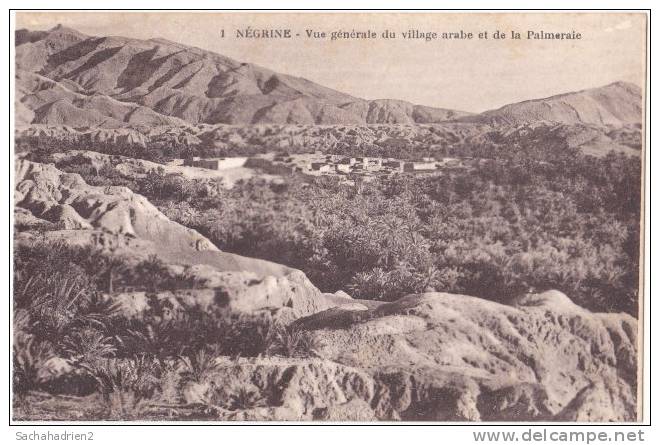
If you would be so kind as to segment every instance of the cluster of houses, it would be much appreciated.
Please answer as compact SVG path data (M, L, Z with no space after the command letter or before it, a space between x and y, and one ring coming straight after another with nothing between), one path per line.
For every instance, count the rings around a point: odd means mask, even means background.
M240 167L257 168L273 174L300 173L311 175L353 175L364 176L387 175L401 173L431 173L441 168L451 168L461 167L462 160L454 158L446 158L439 160L432 158L424 158L418 161L408 161L391 158L371 157L354 157L338 155L325 155L319 152L312 154L276 154L272 153L250 157L205 158L193 157L181 160L181 165L216 170L222 170Z
M361 174L365 175L376 174L409 173L429 173L437 170L442 167L459 167L461 163L459 159L451 159L447 158L437 162L434 158L425 158L420 161L408 161L390 158L370 157L350 157L331 155L327 155L323 158L309 163L309 171L316 172L322 174Z

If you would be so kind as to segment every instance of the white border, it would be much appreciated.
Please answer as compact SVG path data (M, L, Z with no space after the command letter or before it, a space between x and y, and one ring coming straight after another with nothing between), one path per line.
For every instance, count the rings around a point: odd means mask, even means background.
M225 443L243 443L246 439L292 443L334 443L338 440L375 441L386 443L405 443L411 439L445 443L473 443L472 431L491 430L516 430L520 434L529 428L538 429L534 424L522 424L516 427L498 427L494 424L466 426L455 426L444 423L437 427L427 426L420 427L401 424L397 427L373 426L322 426L316 425L294 426L290 424L275 427L273 422L264 427L241 424L216 429L210 426L192 427L176 423L169 427L139 426L124 427L99 425L92 428L96 433L96 443L116 443L123 440L129 443L154 439L166 443L184 443L192 438ZM465 8L490 8L495 7L513 9L536 8L599 8L635 9L652 7L652 1L613 2L609 1L541 1L537 2L507 1L498 3L466 0L454 6L431 1L337 1L320 0L313 3L298 0L274 2L251 0L220 2L190 0L184 3L170 1L142 2L119 0L104 2L62 1L57 3L27 0L10 6L25 9L47 9L51 7L78 9L97 7L113 9L147 8L178 8L185 6L192 9L219 8L228 9L263 8L267 9L272 7L297 9L308 7L331 9L350 8L447 8L458 6ZM644 267L646 277L644 292L647 302L650 296L649 277L657 275L650 261L650 249L655 246L650 237L651 224L650 199L651 183L650 171L653 163L647 162L645 192L646 197L645 226L646 251ZM9 125L9 105L13 107L13 79L9 79L9 60L5 57L2 62L4 85L12 84L12 89L3 88L2 124L10 138L9 150L13 150L13 130ZM612 426L599 427L591 424L587 426L567 426L562 429L590 431L631 431L644 430L646 442L659 443L660 435L655 433L657 429L628 424L619 428ZM88 431L91 427L77 427L73 425L69 427L41 427L5 426L7 439L14 441L16 431ZM2 226L8 234L11 229L9 222L12 198L11 177L5 177L2 187L9 204L2 206ZM8 386L3 384L1 410L2 422L7 422L10 396ZM653 410L653 419L648 419L649 391L644 389L644 424L650 420L656 425L660 422L659 409ZM2 255L2 289L9 288L9 256ZM9 352L5 348L1 363L3 381L8 383ZM8 28L2 34L4 48L9 47L13 57L13 44ZM649 307L645 303L644 332L650 332ZM644 381L650 383L649 360L644 360ZM11 237L2 237L2 247L6 253L10 250ZM2 332L2 345L9 345L8 325ZM2 321L7 320L7 303L1 309ZM650 342L645 341L644 356L649 358ZM655 354L654 369L660 369L658 362L660 354ZM656 344L660 344L657 330L652 334ZM656 383L653 400L659 399ZM647 126L647 141L653 124ZM652 147L647 143L647 161ZM1 172L12 171L6 164ZM654 314L659 310L660 303L656 303ZM648 96L647 106L651 105L652 97ZM8 162L8 157L3 157L3 163ZM4 21L3 27L8 27L8 21Z

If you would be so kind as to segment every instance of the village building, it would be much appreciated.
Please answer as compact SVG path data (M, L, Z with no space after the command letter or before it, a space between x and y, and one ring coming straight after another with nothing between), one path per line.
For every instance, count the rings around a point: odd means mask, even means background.
M331 165L324 162L312 162L310 165L310 169L317 172L322 173L327 173L331 172L332 168Z
M213 169L215 170L219 169L219 159L203 159L199 157L192 157L184 159L183 165L186 166L209 169Z
M201 168L213 170L221 170L240 167L244 166L247 161L247 157L214 158L188 157L183 160L183 165L186 166Z
M337 164L344 165L353 165L357 162L355 157L340 157L336 162Z
M382 168L383 164L382 158L364 158L363 163L363 167L367 170L378 170Z
M437 166L435 162L405 162L403 168L403 172L423 172L436 170Z
M403 162L402 161L394 160L387 160L383 162L383 166L388 168L395 169L402 169Z

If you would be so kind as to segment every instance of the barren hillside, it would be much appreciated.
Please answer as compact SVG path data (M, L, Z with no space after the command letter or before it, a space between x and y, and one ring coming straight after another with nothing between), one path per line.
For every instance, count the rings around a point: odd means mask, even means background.
M642 90L636 85L624 82L616 82L606 86L558 95L546 98L530 100L506 105L498 109L484 112L478 115L461 118L465 121L499 124L516 125L543 121L551 123L601 125L611 125L642 124Z
M129 124L176 124L181 122L196 123L258 124L265 123L314 124L421 123L444 121L468 114L457 111L416 105L401 101L380 100L368 101L327 88L305 79L278 73L256 65L239 62L215 53L161 39L140 40L113 36L88 36L60 25L48 31L19 30L16 35L17 93L17 122L113 127Z

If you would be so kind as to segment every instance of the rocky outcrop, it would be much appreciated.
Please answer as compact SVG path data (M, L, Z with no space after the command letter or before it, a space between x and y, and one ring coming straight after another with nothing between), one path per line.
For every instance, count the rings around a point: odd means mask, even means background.
M344 299L339 301L331 296L323 294L299 271L293 271L285 276L276 277L272 276L261 277L251 272L230 272L200 273L199 269L186 269L187 275L204 282L205 288L165 291L156 293L138 292L131 292L108 295L107 298L119 304L124 316L131 318L141 318L156 300L160 306L167 306L172 314L193 306L206 310L221 308L248 314L267 312L275 317L281 322L287 323L304 316L310 315L334 307L349 306L353 299Z
M241 391L252 394L253 406L241 406L228 412L220 413L219 417L228 420L310 420L329 416L328 409L333 411L336 418L340 406L350 403L358 403L368 412L360 411L354 414L363 419L371 410L366 401L371 400L374 395L374 379L363 370L348 367L322 359L288 359L276 358L258 359L218 360L219 369L202 384L194 383L183 390L184 400L188 403L203 403L223 407L231 407L233 398Z
M15 206L21 210L16 221L24 223L46 221L54 225L42 235L50 239L61 239L74 244L95 244L101 248L108 248L118 254L124 253L136 258L145 258L153 253L169 264L188 266L207 266L212 272L243 271L254 273L259 278L270 275L278 277L291 273L293 269L266 261L244 257L219 251L209 240L197 232L170 220L145 198L125 187L116 186L102 187L90 186L77 174L64 173L51 165L18 160L16 164L16 179L14 197ZM18 234L18 242L30 241L30 234Z
M144 197L124 187L90 187L79 175L63 173L53 166L21 160L16 163L15 214L17 228L23 230L33 228L43 232L42 237L78 244L93 243L101 249L136 260L155 254L166 263L174 275L184 275L197 283L203 283L205 288L162 292L155 295L142 292L131 292L105 296L120 304L126 317L141 317L154 297L162 303L167 301L174 312L181 308L196 305L207 308L214 305L246 313L266 311L286 322L333 307L353 303L352 299L323 295L302 272L278 264L219 251L210 241L198 233L168 219ZM28 232L18 232L17 242L32 242L33 236ZM91 161L104 161L92 155ZM107 156L91 153L101 158Z
M186 402L227 407L240 391L252 405L217 411L218 418L237 420L359 420L498 421L633 421L637 419L636 390L636 319L624 314L594 314L576 306L561 292L552 291L519 299L512 307L465 296L435 293L408 296L398 301L360 312L334 308L297 320L292 326L313 332L318 358L300 359L275 357L242 359L219 358L219 366L205 382L192 384L183 392Z
M194 231L169 220L143 196L133 193L129 188L116 186L106 187L96 187L87 185L80 175L63 173L51 165L42 164L19 160L16 164L16 174L15 201L16 205L30 211L33 216L55 222L62 223L66 229L88 229L93 228L105 232L123 235L128 238L136 238L159 243L166 239L170 245L178 249L197 250L218 250L210 241Z
M295 321L294 326L314 331L316 340L324 346L317 348L320 355L345 365L368 370L380 384L382 394L379 399L390 399L396 393L398 402L388 405L402 418L485 420L503 420L513 415L533 419L584 419L604 421L636 420L637 321L626 314L593 314L575 305L563 294L553 291L520 299L513 307L465 296L436 293L413 295L368 311L348 311L335 308Z
M636 321L626 314L594 314L575 306L564 294L553 291L522 298L511 307L467 296L435 293L407 296L398 301L359 311L334 308L301 318L291 325L314 337L313 356L306 358L268 356L242 358L218 357L213 368L201 380L185 381L171 396L179 403L163 405L154 400L142 416L241 421L293 420L362 421L384 420L427 421L573 421L589 422L633 421L637 419L636 388ZM70 397L66 406L76 406Z
M589 422L632 421L637 420L636 387L636 319L624 314L595 314L576 306L561 292L552 291L541 294L529 295L507 306L467 296L437 293L410 295L397 301L361 311L333 308L298 319L290 327L301 329L314 338L313 358L264 357L240 358L219 357L213 370L201 381L189 382L181 388L182 411L193 405L203 407L211 418L226 420L313 420L351 421L386 420L424 421L582 421Z

